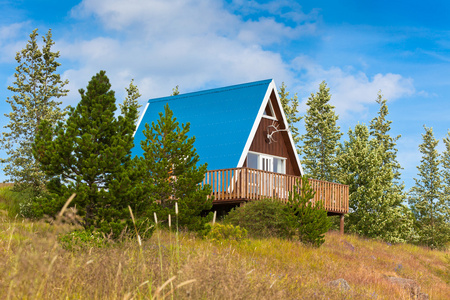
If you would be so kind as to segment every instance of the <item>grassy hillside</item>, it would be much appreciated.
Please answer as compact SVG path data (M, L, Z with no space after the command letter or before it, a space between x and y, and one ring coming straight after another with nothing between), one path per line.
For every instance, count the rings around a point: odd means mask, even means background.
M200 239L189 233L180 234L178 244L174 233L159 230L141 245L135 240L125 240L120 243L109 243L100 247L90 246L73 251L64 250L56 238L60 234L74 229L70 226L62 224L56 225L11 218L6 211L0 209L0 293L2 299L165 299L410 299L409 293L386 280L390 276L414 279L431 299L448 299L450 294L450 253L409 245L391 245L350 235L341 236L336 232L327 233L325 245L318 249L306 247L297 242L277 239L216 242ZM349 283L351 290L345 292L327 285L328 281L343 278Z

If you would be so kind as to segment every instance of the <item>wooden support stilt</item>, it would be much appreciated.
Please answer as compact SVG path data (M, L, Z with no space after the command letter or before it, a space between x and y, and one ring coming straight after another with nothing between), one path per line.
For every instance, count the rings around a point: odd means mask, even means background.
M344 214L341 214L340 217L340 234L343 235L344 233Z

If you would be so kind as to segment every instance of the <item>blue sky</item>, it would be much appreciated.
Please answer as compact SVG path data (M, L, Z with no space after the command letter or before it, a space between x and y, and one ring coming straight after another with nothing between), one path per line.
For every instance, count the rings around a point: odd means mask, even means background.
M379 89L388 100L393 135L403 135L398 142L399 160L403 167L403 178L407 188L413 186L421 156L418 150L424 125L434 128L435 138L442 139L449 129L450 65L450 1L317 1L172 0L108 0L62 1L0 0L0 99L0 111L8 113L11 107L4 101L10 94L6 87L12 83L15 66L15 53L24 47L31 31L37 27L42 36L51 27L55 43L54 49L61 52L59 72L71 82L68 87L71 91L63 101L65 105L75 105L79 99L77 90L86 86L90 78L101 69L106 70L119 101L123 99L126 85L134 78L142 94L140 101L144 103L151 98L169 95L173 87L179 85L181 93L270 78L279 86L284 81L291 93L297 93L302 102L302 115L305 111L304 103L310 94L316 92L321 81L326 81L332 92L332 103L340 117L339 124L346 137L347 130L359 122L368 124L378 111L375 101ZM0 126L7 124L8 119L0 115ZM0 180L5 180L4 174L0 171ZM303 132L303 124L298 126ZM439 150L443 150L441 141Z

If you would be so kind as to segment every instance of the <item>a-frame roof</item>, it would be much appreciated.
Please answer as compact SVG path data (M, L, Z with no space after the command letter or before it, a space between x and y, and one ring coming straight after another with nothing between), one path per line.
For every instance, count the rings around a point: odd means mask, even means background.
M156 122L159 118L159 113L164 111L164 106L167 102L180 125L190 122L190 129L189 136L195 136L196 139L194 145L202 163L208 162L208 170L242 167L259 123L271 94L274 90L279 103L278 94L273 80L264 80L255 82L208 90L154 99L149 100L138 123L135 135L135 146L132 151L133 155L144 155L139 142L145 138L143 132L146 123ZM292 146L296 152L292 138L289 132ZM287 120L283 112L282 113L285 125ZM297 163L301 171L300 163L296 154Z

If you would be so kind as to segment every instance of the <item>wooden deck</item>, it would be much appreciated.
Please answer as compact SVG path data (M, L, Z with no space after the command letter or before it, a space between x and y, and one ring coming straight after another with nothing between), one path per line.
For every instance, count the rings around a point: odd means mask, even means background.
M301 177L270 172L255 169L243 168L212 170L207 172L204 179L203 184L210 184L212 189L213 204L230 203L236 203L268 198L277 199L286 203L289 196L289 192L293 191L295 186L301 184ZM314 179L309 179L310 186L316 191L313 203L323 199L324 207L330 213L342 214L348 213L349 207L349 190L347 185L338 184Z

